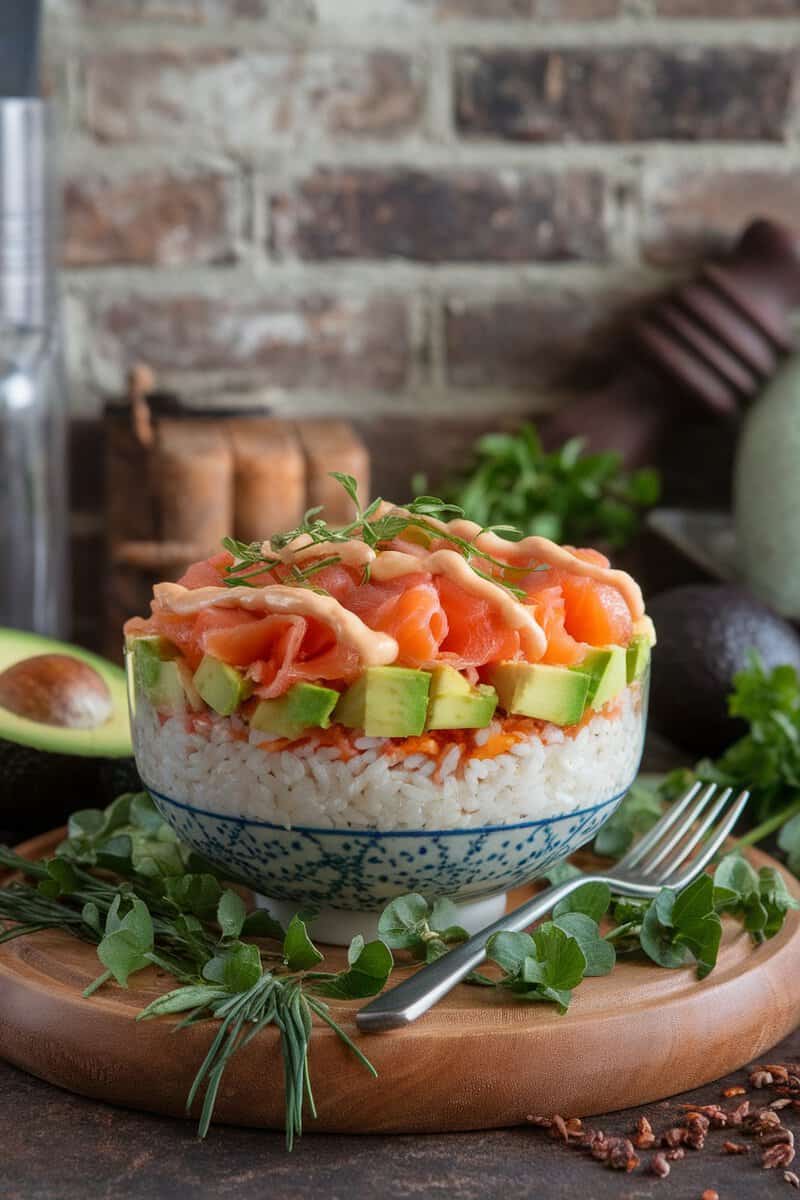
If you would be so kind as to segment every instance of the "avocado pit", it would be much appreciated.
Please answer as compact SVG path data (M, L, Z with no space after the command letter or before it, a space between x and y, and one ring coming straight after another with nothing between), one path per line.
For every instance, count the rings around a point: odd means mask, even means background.
M95 729L107 722L112 715L113 701L110 689L99 673L87 663L68 655L53 653L33 656L22 660L0 673L0 706L20 717L42 724L69 729Z

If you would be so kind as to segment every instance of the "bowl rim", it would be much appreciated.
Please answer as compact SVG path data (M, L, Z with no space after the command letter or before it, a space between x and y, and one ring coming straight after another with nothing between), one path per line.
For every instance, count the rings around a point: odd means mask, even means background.
M635 772L632 780L623 790L608 799L592 806L547 817L509 824L467 827L455 829L426 829L384 830L369 828L322 827L298 825L286 825L233 814L215 812L168 797L143 780L144 787L157 799L188 812L245 826L255 826L287 833L336 836L382 838L420 837L431 838L470 836L533 828L548 825L558 821L589 816L621 800L626 795L636 778Z

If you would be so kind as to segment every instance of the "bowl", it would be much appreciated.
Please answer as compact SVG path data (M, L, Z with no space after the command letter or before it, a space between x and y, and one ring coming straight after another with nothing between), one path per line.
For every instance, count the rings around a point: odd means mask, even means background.
M470 793L492 813L495 796L513 796L511 820L481 819L482 809L436 827L435 816L439 790L442 807L459 786L425 776L425 791L433 796L421 827L386 827L388 822L409 824L409 815L397 798L396 768L381 776L386 799L379 818L353 818L353 809L344 802L350 821L336 825L330 792L314 818L316 749L282 760L286 753L250 743L242 721L195 714L159 715L136 690L128 656L134 750L141 777L162 815L183 842L256 892L264 903L280 920L300 909L317 911L313 930L319 939L345 945L354 933L374 934L381 909L399 895L417 891L430 900L446 897L458 906L460 924L473 931L502 915L507 891L531 881L590 840L618 806L637 774L646 726L648 676L627 687L616 713L598 714L571 738L551 726L543 731L553 742L536 746L532 737L508 764L494 758ZM281 791L263 782L260 756L266 755L297 780ZM373 739L363 739L364 776L377 760ZM498 789L499 771L512 774L511 793ZM358 786L359 774L344 774L343 792ZM326 776L346 767L323 764Z

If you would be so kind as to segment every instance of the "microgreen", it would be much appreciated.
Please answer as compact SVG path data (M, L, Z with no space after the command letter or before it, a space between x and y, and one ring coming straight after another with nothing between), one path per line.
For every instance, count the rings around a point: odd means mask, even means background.
M585 454L583 441L573 438L551 454L544 451L536 429L528 423L514 433L489 433L476 441L471 462L464 471L444 486L445 498L464 510L470 518L486 526L500 522L509 537L536 534L561 542L583 545L602 539L615 549L625 545L638 529L641 512L657 501L660 489L658 473L648 467L629 474L622 471L620 455L613 453ZM414 480L415 486L425 487L425 480Z
M461 507L433 496L418 496L402 509L392 508L381 514L382 501L379 497L362 509L356 480L352 476L332 471L331 476L340 483L355 507L356 516L350 523L338 528L330 526L319 514L323 511L319 506L309 509L298 528L271 536L268 550L263 542L244 543L232 538L225 538L222 543L235 560L225 570L224 583L229 586L254 586L250 578L282 569L286 577L281 581L292 586L312 586L312 577L323 568L341 563L341 557L335 553L335 546L356 537L375 550L403 536L413 539L422 535L427 542L440 541L459 551L478 576L508 591L518 599L524 599L527 593L513 582L514 568L465 539L437 526L434 521L448 521L465 515ZM283 560L280 553L299 537L308 545L329 545L334 552L302 567ZM508 525L501 528L513 540L519 540L522 534ZM368 582L370 575L368 563L364 569L362 582ZM491 531L498 531L501 526L493 526Z
M409 950L415 959L431 962L440 957L453 945L466 940L469 934L457 924L457 912L453 904L446 900L437 900L431 908L426 900L418 894L409 894L392 901L382 913L378 923L378 932L382 940L391 948Z

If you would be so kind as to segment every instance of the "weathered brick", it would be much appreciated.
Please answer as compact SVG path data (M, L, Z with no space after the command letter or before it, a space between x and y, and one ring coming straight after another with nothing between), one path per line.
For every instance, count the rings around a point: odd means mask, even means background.
M797 0L656 0L656 11L658 15L680 18L719 18L724 17L747 18L787 17L800 15L800 7Z
M622 7L621 0L490 0L439 0L439 14L444 17L455 16L495 20L520 19L553 20L586 20L605 19L619 15Z
M401 300L383 294L347 299L329 295L281 296L242 295L232 283L224 297L216 298L189 294L166 296L131 293L114 299L105 292L85 296L85 320L95 360L102 365L105 379L113 372L120 379L131 361L142 360L162 371L255 370L259 386L399 389L405 384L409 347L405 307Z
M125 263L167 265L228 261L233 255L236 233L236 188L234 179L216 174L179 175L165 170L136 172L118 179L99 172L76 173L67 179L64 189L64 263L69 266L88 266Z
M643 222L642 245L647 259L660 265L678 264L727 247L749 221L758 216L771 217L800 231L800 170L653 168L645 174L642 194Z
M791 108L796 55L790 51L744 47L662 47L628 46L620 47L513 50L466 50L459 53L455 63L454 99L458 129L466 135L537 141L575 140L617 142L645 140L781 140Z
M258 149L266 138L277 137L289 141L318 136L385 137L408 131L416 122L422 109L424 86L410 57L388 51L365 52L357 49L259 52L204 48L190 51L168 50L112 52L91 58L87 66L87 123L91 132L104 140L124 142L139 140L173 141L187 139L229 149Z
M551 385L573 367L577 356L585 351L591 338L608 318L608 299L570 291L555 294L505 295L485 300L451 298L445 304L445 339L448 382L461 388L502 387L521 389Z
M346 258L382 259L394 256L429 262L602 259L606 251L603 179L597 172L574 170L559 174L543 171L533 175L510 170L429 172L398 169L319 170L300 185L296 194L277 197L272 204L274 249L280 254L294 253L304 260Z

